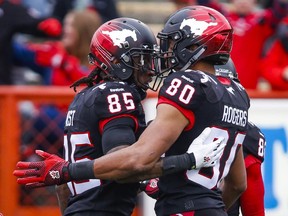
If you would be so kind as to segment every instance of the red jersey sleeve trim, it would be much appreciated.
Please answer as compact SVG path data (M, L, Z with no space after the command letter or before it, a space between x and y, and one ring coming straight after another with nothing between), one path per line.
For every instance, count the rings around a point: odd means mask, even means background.
M245 165L246 169L253 164L257 163L261 164L261 161L252 155L251 156L250 154L246 156L244 160L245 160Z
M99 121L99 130L101 135L102 135L104 128L105 125L110 121L114 119L128 117L133 119L135 123L135 132L137 131L139 126L137 118L135 116L126 114L122 114L124 115L120 115L105 119Z
M189 120L189 124L186 126L185 131L189 130L193 128L195 123L195 116L193 112L194 111L188 110L182 107L176 103L162 96L160 96L157 103L157 107L160 104L168 104L176 108Z

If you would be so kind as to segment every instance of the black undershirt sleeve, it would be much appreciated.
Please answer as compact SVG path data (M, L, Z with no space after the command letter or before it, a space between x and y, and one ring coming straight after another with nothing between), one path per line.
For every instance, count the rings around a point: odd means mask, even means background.
M135 123L133 119L128 117L124 117L120 118L117 118L110 121L104 126L103 130L102 139L102 143L103 153L106 154L114 148L125 145L129 145L133 144L136 140L135 133ZM72 180L78 180L95 179L93 168L94 160L90 161L75 163L70 163L68 168L68 172Z
M104 154L116 147L126 145L130 145L136 142L135 131L135 123L133 119L128 117L123 117L121 118L117 118L110 121L104 126L102 137L102 146Z

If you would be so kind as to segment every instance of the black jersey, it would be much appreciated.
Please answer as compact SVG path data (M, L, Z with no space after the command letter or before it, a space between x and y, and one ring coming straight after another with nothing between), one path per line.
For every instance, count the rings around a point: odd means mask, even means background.
M257 126L250 122L248 122L248 127L247 131L246 136L243 143L243 149L244 157L245 157L250 154L251 155L252 155L262 162L264 161L264 156L265 152L266 142L264 135Z
M104 126L110 121L124 117L132 118L135 123L135 137L134 142L138 138L145 127L145 118L140 95L135 89L123 82L105 82L88 88L87 88L78 93L69 107L66 120L65 127L64 148L65 146L65 159L71 162L77 162L91 160L103 156L105 153L104 148L106 148L102 142L102 134ZM96 179L90 179L90 180L78 182L73 181L68 183L72 196L71 196L68 207L65 211L65 215L78 212L86 211L95 212L95 215L120 215L130 216L135 205L137 193L139 187L139 183L125 184L118 184L112 181L104 181ZM110 134L116 139L122 134Z
M175 142L165 154L164 156L177 155L185 153L193 140L207 127L211 127L212 131L208 140L211 142L218 137L224 137L226 144L225 150L219 162L213 167L185 171L161 177L158 185L160 190L160 196L156 203L155 210L158 215L167 215L199 209L212 208L223 208L224 204L221 197L221 193L217 186L220 181L226 176L235 157L236 153L244 139L248 122L248 109L250 105L249 98L245 90L240 84L226 78L218 77L198 71L187 70L174 73L168 76L160 90L158 104L164 103L169 104L175 107L190 120L190 123Z

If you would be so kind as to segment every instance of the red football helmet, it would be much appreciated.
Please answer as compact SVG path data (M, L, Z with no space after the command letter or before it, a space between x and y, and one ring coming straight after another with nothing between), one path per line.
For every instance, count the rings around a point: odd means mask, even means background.
M97 29L91 41L89 59L90 63L98 67L107 74L119 80L126 81L130 81L134 70L141 72L152 71L157 72L154 70L156 63L156 53L157 43L155 35L147 25L140 21L132 18L122 17L124 18L117 18L107 22Z
M189 6L179 10L170 16L163 29L157 36L160 40L160 49L163 54L162 58L166 61L164 65L166 71L172 68L179 70L186 70L189 66L202 59L206 59L210 61L214 64L225 64L229 58L232 45L232 36L233 30L230 24L224 16L219 12L211 8L203 6Z

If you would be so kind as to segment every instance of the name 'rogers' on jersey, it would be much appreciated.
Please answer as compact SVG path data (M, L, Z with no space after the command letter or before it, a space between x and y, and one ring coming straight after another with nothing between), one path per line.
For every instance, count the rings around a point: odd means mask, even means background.
M222 121L225 122L233 124L240 126L245 127L246 123L247 123L247 119L248 115L247 116L247 111L245 110L238 109L230 106L224 105L224 107Z

